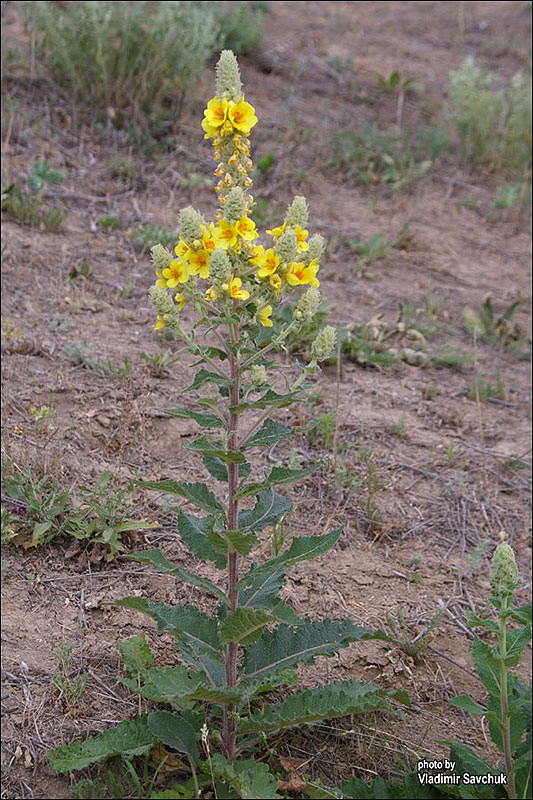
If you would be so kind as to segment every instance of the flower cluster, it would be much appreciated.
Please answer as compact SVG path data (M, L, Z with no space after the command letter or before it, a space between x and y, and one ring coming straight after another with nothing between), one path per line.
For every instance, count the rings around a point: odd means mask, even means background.
M152 248L152 258L157 278L155 286L160 290L171 290L175 309L174 314L169 313L168 302L162 303L161 294L152 293L151 298L157 313L156 330L174 322L183 305L189 301L207 318L220 314L227 315L242 305L246 312L243 325L271 327L273 310L281 301L283 294L295 291L302 286L310 287L314 293L306 311L305 320L309 319L311 307L314 315L320 299L317 274L325 240L319 235L310 236L307 228L308 210L305 198L295 196L281 225L265 232L271 237L269 242L261 245L255 223L251 217L254 201L249 191L252 184L249 174L252 168L249 135L257 120L253 106L244 100L237 61L231 51L223 51L217 66L217 94L207 105L202 123L205 137L213 140L214 154L217 164L215 175L220 179L216 188L220 204L215 220L208 223L203 216L191 207L181 210L179 222L179 241L172 253L160 245ZM293 327L303 323L304 315L298 313L293 320Z

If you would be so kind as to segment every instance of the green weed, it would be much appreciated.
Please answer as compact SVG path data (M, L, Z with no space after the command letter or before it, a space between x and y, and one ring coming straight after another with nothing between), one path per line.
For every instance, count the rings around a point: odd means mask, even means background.
M64 348L73 365L78 366L82 366L90 371L99 377L106 378L111 378L115 377L124 378L131 374L133 368L129 359L125 356L121 367L114 365L110 358L104 359L93 356L91 352L92 348L92 344L77 343L66 343Z
M485 402L493 398L505 400L506 394L503 380L499 371L497 371L496 380L496 384L494 385L480 377L477 378L476 382L467 388L467 397L472 400L480 400L481 402Z
M72 711L77 705L85 689L88 678L88 672L83 672L75 677L71 676L72 668L71 657L72 645L68 643L66 645L58 647L52 651L56 662L56 666L58 673L54 675L52 679L60 691L60 697L63 701L67 711Z
M475 335L482 341L489 344L504 346L518 357L527 358L531 356L531 338L524 335L520 328L513 320L515 314L525 302L525 297L521 295L511 302L499 316L495 313L490 295L476 311L467 306L463 311L463 318L466 330L471 335Z
M393 638L397 646L402 650L416 662L421 652L432 642L435 637L434 630L442 619L444 612L440 611L432 617L430 621L420 630L413 631L414 625L407 621L402 608L398 605L395 615L387 614L387 622Z
M177 231L168 229L149 223L136 229L131 236L131 240L135 243L149 249L159 243L165 246L175 246L178 241L179 235Z
M149 368L152 376L158 378L164 376L168 369L170 367L180 359L180 354L172 354L170 351L166 350L164 352L160 352L152 355L142 352L140 356L141 360L145 362Z
M97 223L100 227L111 229L120 229L124 227L124 222L115 216L111 216L107 215L98 218Z
M394 70L388 77L378 72L374 73L378 83L378 87L379 91L388 94L398 94L401 92L406 93L409 91L413 91L415 79L414 77L403 78L398 70Z

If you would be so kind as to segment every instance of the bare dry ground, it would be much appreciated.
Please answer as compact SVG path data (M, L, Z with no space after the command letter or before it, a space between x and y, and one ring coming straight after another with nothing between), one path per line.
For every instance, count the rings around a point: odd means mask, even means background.
M418 660L380 643L355 645L300 672L304 686L329 680L353 678L408 690L414 704L398 719L345 720L275 742L276 754L307 760L307 774L329 783L355 775L396 774L416 757L446 755L443 738L466 743L494 762L498 758L478 720L449 705L447 699L465 691L482 702L482 688L472 671L470 634L461 622L464 611L487 599L489 558L502 530L509 534L523 575L530 574L530 364L505 348L474 340L464 328L463 308L478 308L489 294L499 315L520 293L529 298L531 242L527 214L494 214L492 199L501 177L449 157L434 165L425 177L388 196L376 187L353 186L342 172L328 167L333 133L375 122L386 132L395 129L398 96L377 95L375 72L415 77L418 92L406 96L401 121L413 129L434 117L444 100L445 76L470 53L506 79L524 66L528 54L531 13L522 2L273 2L264 19L265 50L240 60L245 90L260 119L253 158L272 153L274 166L256 182L256 195L269 200L268 213L284 207L296 192L310 198L311 226L332 241L320 273L322 294L331 301L331 320L344 327L379 315L394 324L400 303L420 311L433 332L432 351L453 350L473 356L460 367L414 366L402 361L388 368L367 368L344 359L323 369L311 402L290 419L299 431L294 439L256 463L297 456L304 465L323 458L324 467L292 492L291 535L345 525L337 549L292 571L285 595L297 612L383 626L400 605L414 637L442 607L447 611ZM190 171L210 176L210 150L200 137L201 111L212 90L208 73L193 104L177 123L174 148L156 158L133 152L117 137L99 133L48 80L27 70L5 70L2 185L26 177L35 161L46 159L67 177L46 194L69 213L60 231L54 234L3 218L2 322L2 457L21 470L29 467L68 488L92 484L108 468L125 484L132 471L150 478L202 479L201 465L182 447L195 430L192 422L167 419L155 409L174 406L192 371L182 360L157 379L141 356L177 347L155 334L146 292L153 279L147 251L132 244L131 232L149 222L175 229L178 209L191 202L207 214L215 210L215 194L207 187L191 188ZM3 547L3 797L69 797L69 776L57 777L47 765L46 751L62 743L87 737L138 711L138 702L116 680L121 666L115 643L133 634L145 634L161 664L176 659L170 640L139 615L101 604L137 592L158 601L205 603L200 591L126 562L104 560L102 550L59 539L37 549ZM161 526L126 543L130 549L149 544L190 569L197 566L177 537L172 516L156 495L137 494L135 512ZM374 280L361 275L344 236L365 240L382 231L390 239L409 221L409 238L372 266ZM71 676L87 670L88 682L79 702L69 707L52 680L57 670L52 650L71 642ZM28 44L15 3L3 3L4 33L24 51ZM71 358L74 344L114 365L114 374L101 376ZM468 390L480 378L501 390L485 401ZM52 405L55 416L39 428L30 409ZM513 320L526 335L531 323L529 299ZM124 228L113 230L97 224L107 214L122 220ZM338 427L337 475L331 465L335 423ZM90 261L90 275L72 281L73 270L81 271L84 260ZM117 157L128 159L131 169L117 177ZM126 377L119 373L126 357L131 367ZM519 592L522 603L530 593L529 583Z

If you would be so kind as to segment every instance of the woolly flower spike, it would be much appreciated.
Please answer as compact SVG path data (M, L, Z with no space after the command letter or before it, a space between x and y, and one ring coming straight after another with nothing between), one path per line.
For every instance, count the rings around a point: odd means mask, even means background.
M314 318L319 306L321 298L320 291L311 286L301 298L294 312L294 318L303 321L310 321Z
M151 248L151 255L153 264L157 274L158 274L168 267L173 258L171 252L159 243Z
M217 84L216 85L218 97L224 97L233 102L238 103L242 98L242 87L237 59L231 50L223 50L216 67Z
M275 244L274 248L276 253L282 262L290 262L296 257L297 249L297 240L295 232L292 230L286 230L280 235Z
M308 210L306 198L302 196L296 196L289 207L285 219L285 226L294 228L298 227L305 228L308 218Z
M245 199L243 190L239 187L235 187L229 191L225 199L224 208L224 217L231 224L237 223L245 214Z
M210 279L214 287L219 287L223 284L228 284L231 279L232 271L231 263L224 249L218 247L212 251L210 262ZM216 298L208 298L212 300Z
M490 577L491 584L496 594L500 595L504 595L515 590L520 584L514 551L512 547L506 542L502 542L495 550L492 559L492 569Z
M251 366L250 372L250 376L252 385L257 386L262 386L266 385L268 380L267 375L266 368L262 365L255 364Z
M306 256L309 262L315 260L319 261L323 253L325 245L325 240L323 236L319 234L314 234L309 240L308 244L309 246L307 251Z
M206 222L202 215L189 206L180 212L179 219L180 234L185 244L189 247L199 247L206 228Z
M172 299L163 288L156 286L152 286L149 291L149 297L152 303L154 309L157 315L157 321L155 329L157 330L168 324L175 324L177 321L177 310Z
M336 344L337 337L336 330L333 326L327 326L320 331L313 343L311 353L312 358L318 362L323 361L331 356Z

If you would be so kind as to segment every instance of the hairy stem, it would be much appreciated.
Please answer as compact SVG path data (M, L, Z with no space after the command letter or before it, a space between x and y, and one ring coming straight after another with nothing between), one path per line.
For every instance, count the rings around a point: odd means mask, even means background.
M238 481L238 465L231 463L228 467L228 524L229 530L237 530L238 522L238 502L235 497ZM223 739L228 759L231 763L235 756L235 722L231 715L234 710L234 706L224 706L223 731ZM237 589L239 564L238 563L238 553L229 553L228 558L228 595L232 612L237 611L238 601L238 594ZM228 686L235 686L237 679L238 644L229 644L226 651L226 681ZM240 392L239 388L240 368L239 361L232 355L230 360L232 385L229 399L231 407L238 405ZM238 445L237 437L238 421L238 415L234 413L230 415L229 430L229 446L230 450L236 450Z
M502 601L500 621L500 690L501 716L503 727L503 742L505 762L508 782L507 785L507 791L508 797L512 800L517 797L515 785L510 736L510 717L508 707L508 692L507 667L504 662L506 655L506 616L504 612L508 609L509 598L507 595Z

